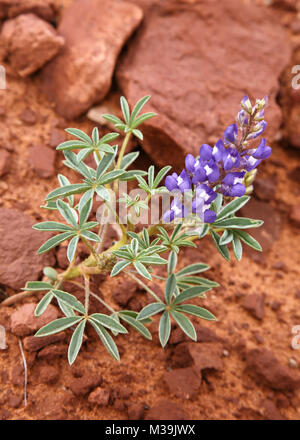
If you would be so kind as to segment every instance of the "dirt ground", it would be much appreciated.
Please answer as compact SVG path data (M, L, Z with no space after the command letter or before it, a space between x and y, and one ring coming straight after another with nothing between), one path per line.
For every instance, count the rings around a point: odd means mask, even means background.
M171 394L163 380L164 373L172 368L172 343L165 351L158 345L157 334L151 343L132 331L128 335L116 337L122 359L119 364L113 360L94 336L90 334L74 366L70 369L65 355L43 359L36 353L25 352L28 364L27 407L23 401L23 366L17 337L7 332L7 350L0 350L0 419L64 419L87 420L94 419L119 420L133 417L135 408L144 408L145 415L162 400L172 402L182 409L188 419L254 419L283 418L300 420L300 391L277 391L253 378L246 369L245 353L254 348L270 350L281 363L300 375L300 351L291 347L293 326L300 325L300 249L299 230L289 219L290 207L300 203L300 178L296 179L295 169L299 166L299 150L290 148L283 143L275 143L272 156L259 170L258 177L260 182L268 181L276 185L274 198L269 202L271 217L266 218L261 234L268 233L275 242L270 246L270 237L266 238L268 250L258 257L247 251L240 264L233 260L229 263L216 253L210 240L206 238L199 243L198 250L185 250L183 262L203 261L212 267L206 276L220 283L220 287L212 291L207 299L197 302L213 312L218 318L217 322L198 322L203 327L210 329L222 344L223 371L207 371L196 396L186 400ZM40 93L38 77L20 79L11 75L8 68L7 89L0 92L0 143L11 151L10 172L0 179L0 207L20 209L37 221L56 218L54 214L40 208L45 195L58 185L55 176L45 179L38 177L28 163L28 147L37 144L48 145L52 130L74 126L90 132L94 124L85 117L69 122L57 116L46 98ZM88 376L101 377L101 387L109 390L110 398L108 405L101 406L90 403L86 395L77 395L72 391L74 379ZM264 316L259 320L243 307L243 300L250 294L264 295ZM118 279L107 279L97 284L101 294L110 301L111 292L118 288ZM2 322L7 322L17 306L0 310ZM64 171L61 154L57 152L55 165L56 173ZM33 122L27 124L22 116L25 110L34 113ZM49 365L55 377L52 384L44 377ZM145 293L136 292L136 301L145 304ZM149 159L145 154L140 162L148 165ZM263 204L256 209L264 216ZM71 171L66 171L70 178L75 177ZM23 302L33 302L31 297ZM57 345L65 346L65 340ZM5 294L13 294L10 289Z

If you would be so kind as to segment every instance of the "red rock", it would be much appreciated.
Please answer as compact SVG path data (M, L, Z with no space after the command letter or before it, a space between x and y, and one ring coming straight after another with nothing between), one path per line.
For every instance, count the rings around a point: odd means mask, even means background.
M56 128L52 128L50 132L50 136L49 145L51 148L56 148L57 146L65 141L66 141L66 134L62 131L61 130Z
M55 18L56 12L56 8L52 0L0 0L0 19L12 18L20 14L27 13L33 13L46 20L52 22Z
M225 126L233 122L243 96L247 93L253 98L269 95L270 103L267 112L269 141L273 139L279 128L281 116L279 108L275 101L278 88L278 78L284 65L289 62L291 51L288 41L275 13L269 8L263 8L237 0L222 2L215 0L207 2L158 2L146 15L141 27L130 43L129 49L124 54L117 68L117 81L131 106L142 96L148 93L153 96L145 111L155 111L160 115L143 126L144 141L143 147L156 163L162 166L170 163L170 157L175 167L182 168L186 153L198 154L201 143L213 143L222 136ZM267 53L277 54L268 63L264 62ZM241 47L247 47L247 53L240 51Z
M257 198L264 201L269 201L273 199L275 194L276 188L276 180L272 178L259 178L255 180L254 185L254 191Z
M131 281L127 280L122 280L124 281L119 282L116 287L113 288L112 291L111 295L113 299L119 306L124 307L128 304L129 301L133 298L136 293L138 289L137 284Z
M8 173L10 169L10 163L11 157L9 152L4 149L0 149L0 177Z
M50 304L46 310L41 316L37 317L34 316L34 311L37 303L27 303L18 308L11 316L11 332L18 336L24 336L29 335L33 333L43 326L52 321L58 318L58 310L54 306Z
M123 45L141 21L143 13L138 6L125 2L112 2L108 0L102 0L99 4L99 0L76 0L69 8L64 10L60 22L58 29L59 34L65 38L66 44L57 57L46 66L42 73L42 86L46 95L55 102L58 113L68 119L72 119L87 111L95 103L103 99L110 89L112 77L118 55Z
M144 420L187 420L186 414L181 407L174 403L170 401L166 400L161 400L149 410Z
M263 295L253 294L246 296L242 304L243 308L249 312L252 316L259 320L262 320L264 316L264 299Z
M281 231L282 222L282 218L279 212L274 208L270 204L256 200L252 198L239 212L240 216L256 219L263 220L264 224L258 228L253 228L246 231L251 235L261 244L263 251L259 252L252 249L248 245L243 246L246 255L250 257L256 262L260 262L265 259L266 253L272 248L273 244L278 238Z
M259 383L267 386L273 389L285 392L290 390L291 391L300 388L300 376L293 372L286 366L280 363L278 359L269 350L263 349L252 349L247 354L246 358L247 366L247 370L252 377Z
M43 178L49 178L55 174L55 159L56 153L51 148L41 145L36 145L29 147L29 154L28 158L29 164L34 171L39 176Z
M128 419L131 420L141 420L144 418L145 410L145 405L141 403L132 403L134 404L129 403L128 410Z
M40 371L39 376L40 381L45 384L53 384L57 382L59 378L59 371L58 367L54 366L47 366L49 365L41 367Z
M27 351L34 352L35 352L51 344L57 343L65 340L65 334L63 333L58 333L60 334L56 334L43 337L27 336L24 340L24 347Z
M284 418L276 407L273 401L268 399L264 401L263 406L264 409L263 414L266 420L285 420L285 418Z
M7 403L10 408L14 408L14 409L18 408L21 404L23 399L23 397L15 395L16 394L11 394L9 397L8 401Z
M2 27L1 38L4 49L4 57L9 61L13 68L20 76L25 77L35 72L43 66L48 61L56 55L64 43L64 39L56 33L55 29L50 24L33 14L22 14L15 18L6 21Z
M59 246L61 247L57 248L56 255L56 257L58 265L61 269L65 269L68 267L69 263L67 256L67 247L65 246Z
M95 388L102 384L102 378L100 375L90 374L85 374L85 375L79 378L72 379L69 383L69 387L74 394L78 397L87 395L90 392Z
M89 403L98 405L99 406L107 406L109 402L110 397L110 393L109 390L98 387L91 393L90 394L88 398Z
M43 267L48 266L54 266L55 260L52 251L42 255L37 255L36 253L39 247L52 235L33 230L32 226L37 222L33 222L30 217L18 210L12 209L0 208L0 227L2 252L0 254L0 283L9 286L14 289L19 289L25 286L26 282L29 280L33 281L38 279L42 272Z
M68 345L64 344L52 344L48 346L47 346L41 350L38 354L38 358L41 359L52 360L62 356L66 356L67 354L68 349Z
M222 353L223 349L221 343L193 343L190 342L177 345L171 356L171 363L172 367L177 368L181 368L190 366L194 366L196 371L201 371L206 369L217 370L222 370L223 366Z
M25 108L21 113L19 116L21 121L28 125L34 125L37 121L36 115L34 111L29 108Z
M298 205L294 205L296 206L293 206L290 212L289 218L292 224L297 227L300 228L300 206Z
M192 399L197 396L200 388L201 382L201 378L192 366L187 368L182 368L176 369L166 372L163 376L163 380L167 387L169 392L170 393L181 399Z

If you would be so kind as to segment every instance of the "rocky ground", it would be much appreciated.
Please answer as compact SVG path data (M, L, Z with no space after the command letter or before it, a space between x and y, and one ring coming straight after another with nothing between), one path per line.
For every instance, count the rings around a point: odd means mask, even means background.
M29 280L40 279L44 265L54 265L59 271L66 267L64 246L42 259L34 254L46 236L30 229L37 220L54 219L56 215L40 208L46 194L57 186L56 174L63 171L72 180L75 176L64 168L61 155L54 148L66 138L64 127L77 127L89 132L97 124L102 134L108 130L101 118L103 111L115 112L121 92L131 103L149 92L153 96L149 108L161 115L144 129L145 141L142 146L132 143L129 147L142 149L139 167L147 168L152 161L159 166L171 162L179 168L187 151L196 151L203 142L213 143L237 112L239 101L246 92L253 98L269 94L270 102L266 115L269 125L267 136L273 147L272 157L261 166L254 186L255 196L243 214L265 220L265 225L254 233L264 248L262 255L247 251L241 263L227 262L217 255L209 239L202 240L197 250L185 250L181 264L202 261L212 266L207 276L221 284L205 300L199 301L219 318L213 323L195 321L199 343L188 342L175 326L168 348L163 350L158 343L157 322L153 323L154 341L147 341L134 332L116 337L121 356L121 364L114 363L92 332L87 332L84 346L74 366L68 367L66 354L69 332L37 340L32 336L39 326L60 314L54 305L38 320L31 315L39 296L27 298L12 306L0 307L0 324L6 328L6 348L0 346L0 419L265 419L300 419L300 352L291 346L294 326L300 325L300 242L299 238L300 218L300 91L292 88L292 80L299 71L291 68L300 64L300 2L293 0L254 1L162 0L109 1L83 0L0 0L1 40L1 63L6 69L7 88L0 91L0 220L1 242L0 269L0 302L17 292ZM117 306L138 309L147 302L146 292L126 279L93 278L92 290ZM27 406L24 405L24 370L20 350L21 340L28 367ZM69 285L67 290L79 296L83 293ZM99 312L99 303L92 301L91 307ZM161 287L157 284L153 287L161 295Z

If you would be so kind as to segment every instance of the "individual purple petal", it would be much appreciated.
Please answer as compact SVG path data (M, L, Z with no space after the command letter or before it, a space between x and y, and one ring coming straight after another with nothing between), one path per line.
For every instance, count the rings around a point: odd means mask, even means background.
M196 199L194 200L198 201L203 200L203 202L207 204L211 204L216 198L217 197L217 193L207 185L205 184L200 184L196 189Z
M223 143L222 139L219 139L215 145L212 153L213 157L216 162L220 162L222 159L224 155L226 150L225 149L224 143Z
M265 130L267 125L266 121L262 121L255 125L254 130L254 131L247 136L247 140L255 139L256 138L262 134Z
M233 123L226 128L223 135L224 142L227 144L234 144L237 138L238 128L236 123Z
M192 154L188 154L185 159L185 166L188 172L193 173L195 168L196 160Z
M240 165L240 156L237 150L231 148L227 150L226 151L223 161L224 163L224 167L225 171L228 171L232 169L233 168L238 168Z
M229 173L224 177L223 182L226 185L232 185L243 182L243 178L245 174L245 171L241 171L243 172L235 172Z
M212 160L210 161L204 165L204 170L205 168L207 178L209 181L210 182L214 182L218 179L220 174L219 169L214 160Z
M197 184L205 181L206 179L206 172L202 165L200 164L197 166L196 166L194 174L192 181L193 184L197 185Z
M184 169L179 176L177 180L177 183L180 190L183 191L191 189L192 185L190 177L188 174L185 169Z
M244 185L241 183L236 183L230 187L229 193L231 197L240 197L244 195L246 190Z
M207 223L211 223L215 222L216 218L217 218L217 214L213 211L209 209L206 209L204 212L204 222Z
M211 159L212 157L212 152L213 150L211 146L207 144L203 144L200 149L200 161L207 161Z
M259 159L266 159L271 155L272 149L271 147L267 146L266 145L266 139L263 138L258 146L256 150L252 155L254 158Z
M256 159L252 156L245 156L243 157L242 166L244 170L250 171L257 167L260 164L261 160L258 160Z
M249 124L247 123L249 122L247 114L244 110L240 110L237 117L238 121L240 126L242 127Z
M171 191L175 189L178 189L178 182L177 184L178 175L177 173L173 173L173 174L166 177L165 181L165 185L168 190Z

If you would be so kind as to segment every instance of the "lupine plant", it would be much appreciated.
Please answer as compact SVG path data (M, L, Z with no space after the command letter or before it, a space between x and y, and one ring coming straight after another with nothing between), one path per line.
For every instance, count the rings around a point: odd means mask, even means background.
M59 186L46 197L45 210L56 210L63 222L47 221L36 224L33 229L56 233L41 246L37 253L44 253L64 242L68 242L67 251L69 266L65 271L59 273L53 268L44 268L45 281L28 282L25 289L45 293L35 309L35 316L41 316L52 301L56 301L64 316L44 326L36 334L37 338L70 329L72 333L68 351L69 364L74 362L81 348L86 326L91 325L108 351L115 359L120 360L118 349L113 337L119 334L126 334L131 327L147 339L151 340L152 336L147 326L155 315L159 315L158 333L161 345L165 347L170 337L171 321L175 322L188 337L196 341L196 332L190 317L192 316L215 322L215 316L208 310L192 303L193 298L202 298L219 284L200 275L210 267L202 262L178 268L178 260L183 247L194 247L205 236L210 236L217 249L227 261L230 257L228 246L231 244L235 258L241 260L243 243L261 252L261 246L246 230L261 226L263 221L236 216L237 211L249 201L257 167L262 160L270 156L271 150L264 139L259 139L265 129L264 110L268 99L257 100L253 106L247 95L242 99L236 122L226 128L223 135L214 146L203 144L197 157L189 153L185 159L185 167L179 175L175 172L167 176L172 167L166 166L156 174L154 165L149 167L148 172L128 169L138 156L138 152L125 153L130 137L135 136L142 141L141 125L156 115L152 113L140 113L150 97L145 95L135 106L131 112L126 99L121 97L121 107L124 120L112 115L102 115L118 129L100 138L98 129L94 128L90 137L81 130L73 128L65 130L76 139L61 143L57 148L64 156L64 164L80 175L80 183L72 183L63 175L58 175ZM98 298L108 313L89 313L90 277L96 274L108 274L112 277L125 276L135 281L153 298L140 312L113 308L108 298ZM113 217L120 230L120 239L107 250L101 249L108 229L102 217L96 221L90 219L96 197ZM133 210L137 219L146 211L150 211L152 198L156 195L168 196L171 203L155 224L147 224L142 228L133 221L128 212ZM85 290L84 305L73 295L64 290L65 281L71 281ZM137 187L143 191L144 197L120 192L119 185L128 181L134 181ZM164 284L164 298L159 297L150 287L154 277ZM83 242L90 254L85 260L79 261L78 242ZM112 145L121 133L125 134L119 152L117 145ZM96 166L87 165L86 160L92 154ZM126 213L125 217L118 214L122 206ZM162 268L157 275L156 265Z

